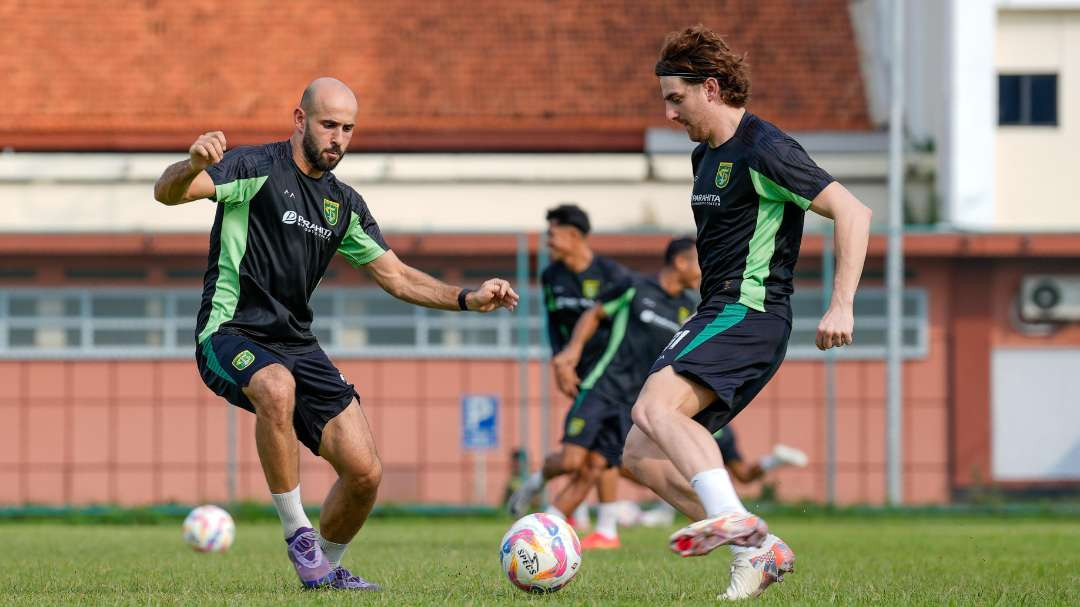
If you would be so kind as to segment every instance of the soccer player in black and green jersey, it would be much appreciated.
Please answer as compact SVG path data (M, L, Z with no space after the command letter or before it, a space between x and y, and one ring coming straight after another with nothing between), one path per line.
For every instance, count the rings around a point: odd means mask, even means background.
M568 385L576 392L575 407L568 415L569 423L589 429L590 442L583 444L589 451L588 466L593 468L592 475L601 478L597 484L599 500L596 531L581 541L583 550L619 548L617 490L622 452L631 424L630 411L656 357L696 308L697 302L689 290L698 287L701 277L694 240L690 238L676 238L669 243L664 254L664 265L656 276L630 275L579 318L569 342L553 359L560 385ZM609 319L612 326L610 339L599 364L583 378L575 370L585 346L604 321ZM572 511L586 496L590 488L589 477L578 473L553 501L562 511ZM577 408L591 402L599 411L588 416L579 416Z
M357 267L363 266L386 292L410 303L447 310L491 311L501 307L513 309L519 299L506 280L490 279L474 290L447 285L403 263L389 248L363 198L331 173L344 155L354 130L357 108L354 93L340 81L322 77L309 84L294 112L294 130L290 140L227 150L225 136L220 131L203 134L191 146L188 159L168 167L155 186L155 197L167 206L208 198L217 202L201 308L198 315L196 359L203 380L215 393L256 414L255 437L259 457L286 536L287 552L304 586L374 591L378 587L340 566L341 556L372 510L382 468L355 389L329 360L311 332L312 311L308 302L336 252ZM318 536L304 512L299 492L298 440L331 464L339 476L323 503Z
M630 272L615 261L593 252L587 241L591 226L587 213L575 204L562 204L548 211L546 217L548 224L547 234L552 263L541 272L541 282L545 296L549 341L553 354L557 354L567 345L578 319L598 302L619 291L630 276ZM591 475L596 469L590 466L588 453L601 426L600 422L608 413L608 407L603 400L591 399L584 402L576 401L565 421L562 449L546 456L541 469L532 474L511 496L506 505L513 516L522 516L534 498L550 479L569 473ZM577 373L582 377L604 373L603 355L610 342L612 323L608 320L602 323L583 348L577 367ZM581 530L587 511L584 507L576 512L564 511L556 501L548 510L549 514L565 517ZM571 398L576 398L577 386L558 384L559 390Z
M701 302L698 312L674 338L657 360L632 412L633 422L622 460L637 478L696 522L672 535L670 548L682 556L704 555L719 545L730 544L735 554L729 586L720 598L737 599L755 596L793 568L794 552L741 504L712 435L742 410L776 372L785 354L791 327L789 297L801 240L804 213L808 209L835 221L837 268L832 300L817 330L817 346L823 350L852 343L853 300L865 258L871 212L811 159L798 143L775 126L745 110L750 88L747 66L718 35L701 25L668 35L655 68L668 118L684 126L692 140L700 143L691 156L694 181L690 201L697 226L697 244L702 271Z

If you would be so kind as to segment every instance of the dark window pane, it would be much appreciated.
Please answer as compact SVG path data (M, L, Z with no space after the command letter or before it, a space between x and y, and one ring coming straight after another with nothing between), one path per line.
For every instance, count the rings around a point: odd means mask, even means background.
M196 342L196 334L194 329L179 329L177 332L176 342L178 348L187 348L195 346Z
M96 329L93 333L93 343L97 346L163 346L162 331L152 329Z
M1029 77L1030 89L1030 124L1037 125L1057 125L1057 75L1033 75Z
M1020 95L1021 85L1021 76L1015 75L999 75L998 88L999 86L999 124L1003 125L1014 124L1019 124L1021 120Z
M368 344L377 345L415 346L416 341L416 333L415 328L409 327L370 327L367 332Z

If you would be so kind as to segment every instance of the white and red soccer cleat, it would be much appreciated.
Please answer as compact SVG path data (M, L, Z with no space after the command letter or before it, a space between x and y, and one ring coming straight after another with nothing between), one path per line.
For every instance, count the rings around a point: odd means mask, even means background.
M672 551L684 557L706 555L718 546L729 544L752 547L760 546L768 534L768 527L762 518L746 512L730 512L711 518L695 522L675 532L669 539L669 546Z
M729 586L725 592L717 597L720 600L739 600L759 596L770 584L783 581L784 574L794 572L795 554L780 538L770 534L760 548L737 554L731 565L731 577Z

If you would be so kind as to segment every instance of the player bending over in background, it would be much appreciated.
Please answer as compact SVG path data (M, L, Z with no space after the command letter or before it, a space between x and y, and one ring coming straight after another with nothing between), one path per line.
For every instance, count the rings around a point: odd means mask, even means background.
M306 88L294 113L294 130L289 140L228 150L223 132L205 133L190 146L189 158L168 167L155 185L155 198L168 206L209 198L217 203L197 330L196 360L203 380L216 394L256 415L255 441L265 476L284 529L288 555L305 587L327 586L344 589L370 590L379 588L339 565L345 549L364 523L374 503L381 478L381 464L356 391L324 353L310 329L313 314L308 302L336 252L358 268L362 266L385 291L404 301L437 309L483 311L515 307L518 297L506 280L490 279L474 290L448 285L403 263L388 247L363 198L331 173L345 153L354 130L357 108L355 96L345 84L330 78L319 78ZM333 466L339 476L323 502L318 536L303 509L299 488L298 440Z
M693 187L690 202L697 227L697 246L702 270L701 301L697 314L679 331L660 355L632 410L633 423L622 459L635 477L695 522L671 536L670 549L683 556L705 555L720 545L731 545L734 556L728 588L720 597L733 600L755 596L793 569L794 553L770 531L763 520L747 512L736 493L712 434L725 426L756 396L778 369L785 354L791 330L790 295L806 209L834 220L837 267L832 300L818 327L816 342L820 350L852 343L853 301L865 258L871 211L811 160L799 144L775 126L745 110L751 84L743 57L732 53L719 35L699 25L667 36L655 67L668 118L682 125L697 146L691 156Z

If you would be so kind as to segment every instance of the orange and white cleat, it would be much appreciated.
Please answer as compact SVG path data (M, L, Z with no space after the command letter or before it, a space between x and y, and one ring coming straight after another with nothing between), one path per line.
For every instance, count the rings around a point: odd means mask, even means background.
M780 538L770 534L760 548L737 554L731 565L731 578L728 589L716 598L733 601L759 596L769 586L775 582L782 582L784 574L794 572L795 554Z
M760 546L768 534L768 526L760 517L746 512L731 512L692 523L676 532L669 538L669 546L672 551L681 556L685 557L706 555L718 546L729 544L738 546L755 547Z
M581 541L581 546L583 550L604 550L617 549L621 547L621 543L618 536L608 536L597 531L590 534Z

